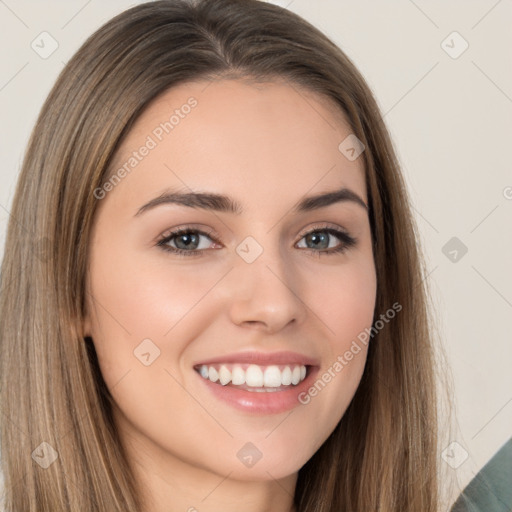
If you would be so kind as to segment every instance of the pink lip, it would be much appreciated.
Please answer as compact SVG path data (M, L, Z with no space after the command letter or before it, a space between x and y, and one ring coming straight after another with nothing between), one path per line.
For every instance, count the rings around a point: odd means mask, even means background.
M319 362L315 359L295 352L287 351L283 351L270 353L251 351L234 353L198 362L194 366L208 365L224 363L250 363L263 366L285 364L294 364L310 366L318 366Z
M258 352L244 352L219 357L203 361L193 366L197 367L203 365L211 365L221 363L249 363L258 364L263 366L273 364L298 364L307 366L307 374L305 379L296 386L290 386L282 391L264 392L248 391L232 386L224 386L218 383L214 383L202 377L197 373L198 377L212 394L216 398L239 410L256 414L276 414L290 410L302 404L298 397L311 387L319 368L319 363L310 357L291 352L262 353Z

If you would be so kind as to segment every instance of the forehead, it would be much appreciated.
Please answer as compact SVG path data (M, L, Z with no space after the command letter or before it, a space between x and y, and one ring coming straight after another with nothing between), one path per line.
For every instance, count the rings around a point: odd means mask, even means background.
M339 145L352 131L344 115L331 99L284 81L256 83L239 80L220 80L185 83L167 90L149 105L135 123L120 147L111 170L111 174L124 167L127 175L116 194L123 190L133 196L148 198L166 188L179 188L186 191L205 190L233 195L251 207L262 206L262 201L287 201L288 195L295 204L297 196L345 187L352 189L366 200L363 158L349 161L339 150Z

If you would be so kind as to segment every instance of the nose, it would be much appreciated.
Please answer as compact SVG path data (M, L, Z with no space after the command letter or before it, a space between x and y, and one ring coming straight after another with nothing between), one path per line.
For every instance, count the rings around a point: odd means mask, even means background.
M293 323L298 325L302 323L307 313L307 308L304 301L299 292L300 284L298 277L292 266L275 253L267 250L252 263L248 263L240 258L230 276L229 287L229 311L232 322L239 326L247 326L261 330L268 334L279 331Z

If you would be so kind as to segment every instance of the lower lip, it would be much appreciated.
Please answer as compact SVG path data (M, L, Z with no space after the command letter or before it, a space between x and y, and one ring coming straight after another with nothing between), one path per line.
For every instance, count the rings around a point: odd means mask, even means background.
M295 386L291 386L283 391L272 391L268 392L248 391L231 386L224 386L210 381L197 374L199 379L203 382L215 397L242 411L260 414L276 414L290 410L300 405L302 405L298 398L301 393L307 392L319 368L309 368L307 376L302 382Z

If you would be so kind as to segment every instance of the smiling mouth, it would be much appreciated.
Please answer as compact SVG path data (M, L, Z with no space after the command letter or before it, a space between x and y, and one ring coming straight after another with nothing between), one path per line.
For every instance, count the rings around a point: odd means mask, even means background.
M202 378L218 385L236 388L247 391L260 392L267 392L284 391L290 389L299 384L305 379L309 372L310 365L293 364L273 365L239 364L226 364L199 365L194 368Z

